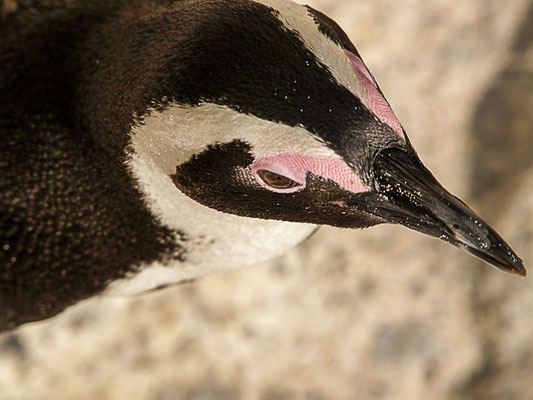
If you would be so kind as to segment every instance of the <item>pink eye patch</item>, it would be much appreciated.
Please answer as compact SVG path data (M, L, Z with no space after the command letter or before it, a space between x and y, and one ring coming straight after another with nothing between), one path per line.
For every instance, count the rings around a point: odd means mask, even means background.
M345 190L355 193L365 192L371 190L361 180L356 174L343 160L331 157L302 155L298 154L284 153L275 155L263 157L255 162L252 167L252 173L257 181L264 187L272 191L280 193L291 193L301 190L305 187L307 175L309 172L336 183ZM266 170L286 177L296 182L300 186L284 189L278 189L268 185L261 178L257 172L262 170Z
M358 79L361 84L363 92L360 100L379 118L381 122L389 126L402 138L404 138L404 134L400 123L393 111L386 100L379 91L374 80L360 59L352 53L346 50L345 53L351 62Z

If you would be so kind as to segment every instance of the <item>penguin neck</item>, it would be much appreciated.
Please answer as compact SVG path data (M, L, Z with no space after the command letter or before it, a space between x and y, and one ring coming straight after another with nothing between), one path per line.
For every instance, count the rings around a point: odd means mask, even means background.
M315 230L316 226L311 224L243 217L218 211L202 205L187 196L178 190L173 202L176 207L171 210L175 215L175 222L170 222L171 227L184 231L186 244L185 269L190 270L186 278L193 278L197 276L233 270L254 265L282 254L305 239Z
M173 191L172 199L167 198L157 202L149 199L154 216L165 221L164 226L183 233L180 239L185 252L180 258L168 257L164 260L140 265L136 273L131 273L123 279L114 282L109 285L106 294L115 295L127 295L141 293L161 287L209 275L223 273L251 266L280 255L307 238L317 229L316 225L273 220L264 220L237 216L220 212L201 205L175 188L170 180L162 177L155 182L162 189L167 186L166 190ZM155 178L147 168L145 177ZM159 206L166 205L164 212Z
M112 283L108 290L112 293L125 294L146 291L159 286L250 266L280 255L306 238L316 230L316 225L245 217L222 212L200 204L180 191L170 177L178 165L210 143L230 141L244 134L239 130L256 131L255 135L263 135L265 129L273 135L278 129L280 135L286 134L286 129L293 129L211 105L206 105L190 109L171 107L163 111L153 111L134 127L130 135L130 145L126 150L126 165L148 209L159 223L173 232L184 253L177 255L170 254L162 261L141 265L136 272L122 280ZM311 145L303 142L302 147Z

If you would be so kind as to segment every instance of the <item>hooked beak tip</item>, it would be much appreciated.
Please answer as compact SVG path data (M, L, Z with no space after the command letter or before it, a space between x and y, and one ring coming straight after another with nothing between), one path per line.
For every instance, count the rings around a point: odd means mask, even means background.
M487 250L483 251L477 249L464 243L458 242L456 246L490 264L504 271L523 277L527 277L527 271L524 266L523 262L508 246L492 247Z
M520 265L512 266L510 272L521 277L525 278L527 275L527 271L524 266L523 263L518 264Z

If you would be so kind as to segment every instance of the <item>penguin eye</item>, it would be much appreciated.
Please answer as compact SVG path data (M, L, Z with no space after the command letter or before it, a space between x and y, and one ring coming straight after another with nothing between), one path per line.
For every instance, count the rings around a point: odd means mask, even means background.
M263 182L272 187L278 189L287 189L297 187L302 185L289 178L271 171L262 169L257 171L257 175L263 180Z

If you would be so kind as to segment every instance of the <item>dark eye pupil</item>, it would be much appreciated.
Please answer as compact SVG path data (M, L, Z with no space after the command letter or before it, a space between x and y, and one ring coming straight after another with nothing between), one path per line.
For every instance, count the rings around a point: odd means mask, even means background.
M260 170L256 172L266 184L275 188L280 189L285 189L294 187L299 185L298 183L291 179L273 172L266 170Z

